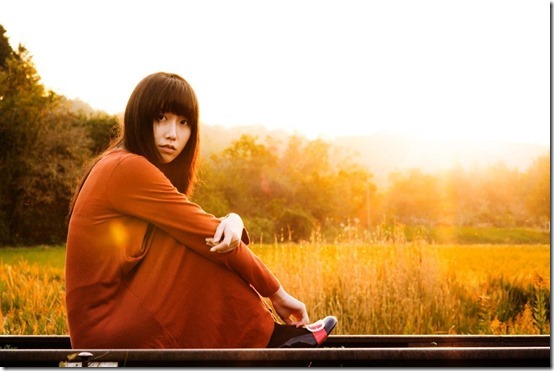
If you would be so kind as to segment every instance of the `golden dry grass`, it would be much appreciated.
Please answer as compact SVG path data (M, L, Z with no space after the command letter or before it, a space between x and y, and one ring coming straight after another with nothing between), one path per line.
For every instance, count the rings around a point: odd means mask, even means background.
M296 244L252 245L252 249L276 275L287 290L306 304L312 320L331 314L338 316L339 322L334 334L425 334L448 333L471 334L529 334L550 333L550 245L433 245L401 243L397 244L344 244L334 245L311 243ZM63 249L59 249L57 260L50 256L46 263L35 256L43 253L22 251L20 257L11 249L9 258L0 248L0 334L68 334L65 313L63 271Z
M12 264L7 264L0 262L0 324L1 334L41 334L66 334L67 330L64 291L63 269L39 265L38 263L29 263L24 259Z
M447 333L480 334L534 334L549 332L549 307L550 247L546 245L486 245L354 244L329 245L319 244L301 245L286 244L282 245L259 245L252 248L272 270L289 292L306 303L311 318L316 319L332 313L339 318L336 334L424 334Z

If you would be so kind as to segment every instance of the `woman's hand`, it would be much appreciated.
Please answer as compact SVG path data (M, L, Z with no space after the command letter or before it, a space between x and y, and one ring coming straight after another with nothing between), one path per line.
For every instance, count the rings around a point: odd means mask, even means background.
M281 286L278 291L269 298L271 301L273 306L277 313L286 324L298 327L304 326L309 324L309 319L305 304L295 298L286 292L282 286Z
M206 244L211 247L210 251L213 252L223 253L231 251L237 248L240 244L241 239L244 227L243 221L238 214L231 213L224 218L218 226L213 238L206 238Z

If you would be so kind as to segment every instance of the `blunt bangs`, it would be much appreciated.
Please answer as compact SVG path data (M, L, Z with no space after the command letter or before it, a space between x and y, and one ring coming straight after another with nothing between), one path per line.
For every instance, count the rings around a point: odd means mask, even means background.
M157 118L159 114L168 112L182 116L189 120L189 124L196 127L198 120L198 106L196 96L189 84L185 80L178 76L173 74L158 74L150 83L149 91L147 101L143 106L146 110L145 115L150 122Z

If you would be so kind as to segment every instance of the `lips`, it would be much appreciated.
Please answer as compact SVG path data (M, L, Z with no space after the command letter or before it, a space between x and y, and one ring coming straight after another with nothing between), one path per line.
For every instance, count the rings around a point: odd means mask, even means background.
M173 152L177 149L172 145L168 145L170 144L166 145L161 145L159 146L162 151L167 152Z

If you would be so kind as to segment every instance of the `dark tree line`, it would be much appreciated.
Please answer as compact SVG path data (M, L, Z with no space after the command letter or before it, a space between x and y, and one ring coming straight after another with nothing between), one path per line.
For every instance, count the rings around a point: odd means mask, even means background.
M221 216L233 211L242 216L254 242L297 241L319 238L332 242L355 233L360 236L379 225L392 222L410 225L426 225L524 227L539 227L550 221L550 157L548 153L538 159L525 171L509 169L501 164L484 169L455 168L443 173L427 174L417 170L391 174L388 189L378 189L370 171L350 159L337 157L327 142L291 136L286 143L277 144L271 137L262 142L257 137L245 135L218 152L205 153L201 159L200 178L192 198L208 212ZM10 47L4 28L0 25L0 245L59 243L65 241L67 208L75 185L86 163L106 146L119 128L119 118L101 112L79 109L76 103L45 89L27 51L21 45L16 51Z
M417 169L390 174L388 189L379 189L375 184L369 171L353 162L342 160L330 165L330 144L319 140L310 141L294 136L280 149L271 144L271 140L266 144L260 143L256 137L244 135L220 153L213 154L203 162L202 182L192 197L208 211L221 216L232 210L243 216L252 236L265 242L310 240L316 237L330 242L354 237L369 239L377 228L390 224L432 227L440 226L505 227L548 228L550 217L550 154L538 157L526 171L510 169L500 164L481 169L477 168L469 170L459 167L429 175Z
M75 112L72 103L64 97L45 89L26 49L21 44L17 50L12 49L5 34L5 29L0 25L0 244L58 243L65 240L66 228L65 217L77 174L79 174L84 163L104 146L117 122L116 118L100 113Z

